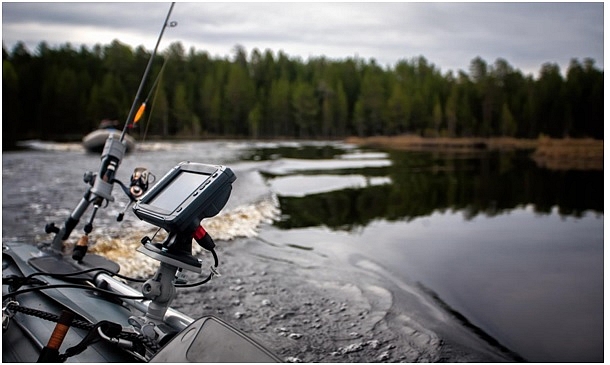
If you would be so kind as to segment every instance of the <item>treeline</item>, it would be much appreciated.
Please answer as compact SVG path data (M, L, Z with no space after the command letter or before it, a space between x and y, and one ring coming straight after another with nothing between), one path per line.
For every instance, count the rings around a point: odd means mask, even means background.
M243 47L236 45L232 59L212 58L207 52L187 51L180 42L172 44L154 60L153 69L142 98L149 97L147 113L132 133L165 136L221 136L261 138L334 138L348 136L390 135L410 133L428 136L507 136L535 138L540 135L603 138L603 74L590 59L572 61L564 78L557 64L543 64L537 78L523 74L501 58L490 64L478 57L472 60L468 73L463 71L443 73L422 56L400 61L392 68L382 67L373 60L349 58L343 60L291 58L280 50L277 54L255 49L248 55ZM80 136L96 128L102 119L125 121L150 54L141 46L134 49L116 40L109 45L75 49L69 43L54 49L42 42L33 54L20 42L9 53L3 45L3 145L8 146L18 140L32 138L62 138ZM158 88L153 88L156 77L162 71Z

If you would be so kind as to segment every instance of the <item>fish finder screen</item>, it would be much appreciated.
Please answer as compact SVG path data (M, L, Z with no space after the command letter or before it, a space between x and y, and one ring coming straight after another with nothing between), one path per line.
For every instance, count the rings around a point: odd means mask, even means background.
M187 197L201 185L210 175L186 171L181 171L165 189L158 193L148 204L167 211L172 212L183 202L187 199Z
M232 188L232 183L236 180L236 176L228 167L216 165L209 165L192 162L182 162L167 173L163 178L142 196L135 204L132 209L137 217L169 232L182 233L196 229L202 219L212 217L218 214L228 201Z

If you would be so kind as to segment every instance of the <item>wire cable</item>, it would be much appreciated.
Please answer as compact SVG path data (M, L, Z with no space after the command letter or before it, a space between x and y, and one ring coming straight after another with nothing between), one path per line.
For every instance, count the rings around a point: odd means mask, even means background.
M37 286L35 287L17 290L3 295L2 297L3 301L8 298L23 294L34 291L51 289L68 288L90 290L98 292L112 296L118 298L130 299L139 300L144 300L148 298L141 296L135 296L120 294L107 290L99 288L93 286L73 284L53 284L51 285Z
M206 283L210 281L213 277L214 276L220 276L220 274L213 268L218 267L219 262L218 257L214 249L213 248L211 249L207 250L211 252L214 258L214 267L211 267L212 272L209 274L207 278L201 281L190 284L175 284L175 287L180 288L187 288L194 287L205 284Z
M190 284L175 284L175 287L180 288L189 288L194 287L205 284L206 283L211 280L214 275L213 273L210 273L207 278L199 282L197 282Z
M35 276L48 276L56 278L66 278L71 276L75 276L90 273L88 272L98 271L106 273L112 276L115 276L128 281L136 282L140 282L142 283L146 281L146 279L140 279L134 278L119 274L120 273L115 273L110 270L103 268L92 268L88 269L71 273L62 274L56 273L36 272L29 275L25 277L26 280L31 278Z

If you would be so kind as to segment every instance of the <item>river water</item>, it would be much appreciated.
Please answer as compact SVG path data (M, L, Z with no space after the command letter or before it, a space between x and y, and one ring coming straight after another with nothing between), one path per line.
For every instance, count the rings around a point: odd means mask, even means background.
M342 272L343 266L363 275L350 279L356 282L372 275L391 293L397 318L417 317L402 296L416 291L481 342L519 359L538 362L603 362L603 251L603 172L593 171L552 171L540 168L525 154L510 152L444 153L367 150L336 142L287 142L259 143L218 141L190 143L147 143L124 159L117 178L126 182L135 167L145 166L159 178L179 161L187 160L229 166L237 175L231 198L210 232L221 241L254 236L258 242L271 243L265 249L281 246L334 258L333 265L325 270ZM79 145L31 142L28 150L2 153L2 240L30 242L48 238L42 231L46 222L62 223L84 193L83 172L99 168L99 156L85 153ZM94 233L117 236L119 231L144 229L145 224L129 213L118 229L115 218L127 201L118 188L113 191L115 201L97 214ZM444 330L442 322L422 324L449 337L457 332Z

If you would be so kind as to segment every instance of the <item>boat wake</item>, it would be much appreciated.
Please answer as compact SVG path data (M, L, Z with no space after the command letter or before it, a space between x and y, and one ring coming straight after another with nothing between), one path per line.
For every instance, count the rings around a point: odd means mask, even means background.
M33 150L46 151L85 151L81 143L61 143L49 141L35 140L25 140L17 143L17 147L25 148Z
M90 249L90 252L106 257L118 263L121 268L121 274L134 277L147 277L153 275L157 268L159 262L135 250L141 245L142 237L147 236L151 237L155 234L156 228L148 225L144 226L144 222L138 222L127 234L123 234L125 228L114 230L104 229L104 232L96 232L97 239ZM271 223L279 218L280 214L279 204L275 195L265 199L251 204L241 205L208 219L203 222L206 230L218 244L218 241L229 241L240 238L248 238L257 237L259 228L263 225ZM198 254L202 252L202 247L193 244L193 254ZM154 240L159 242L165 238L164 233L159 232Z

